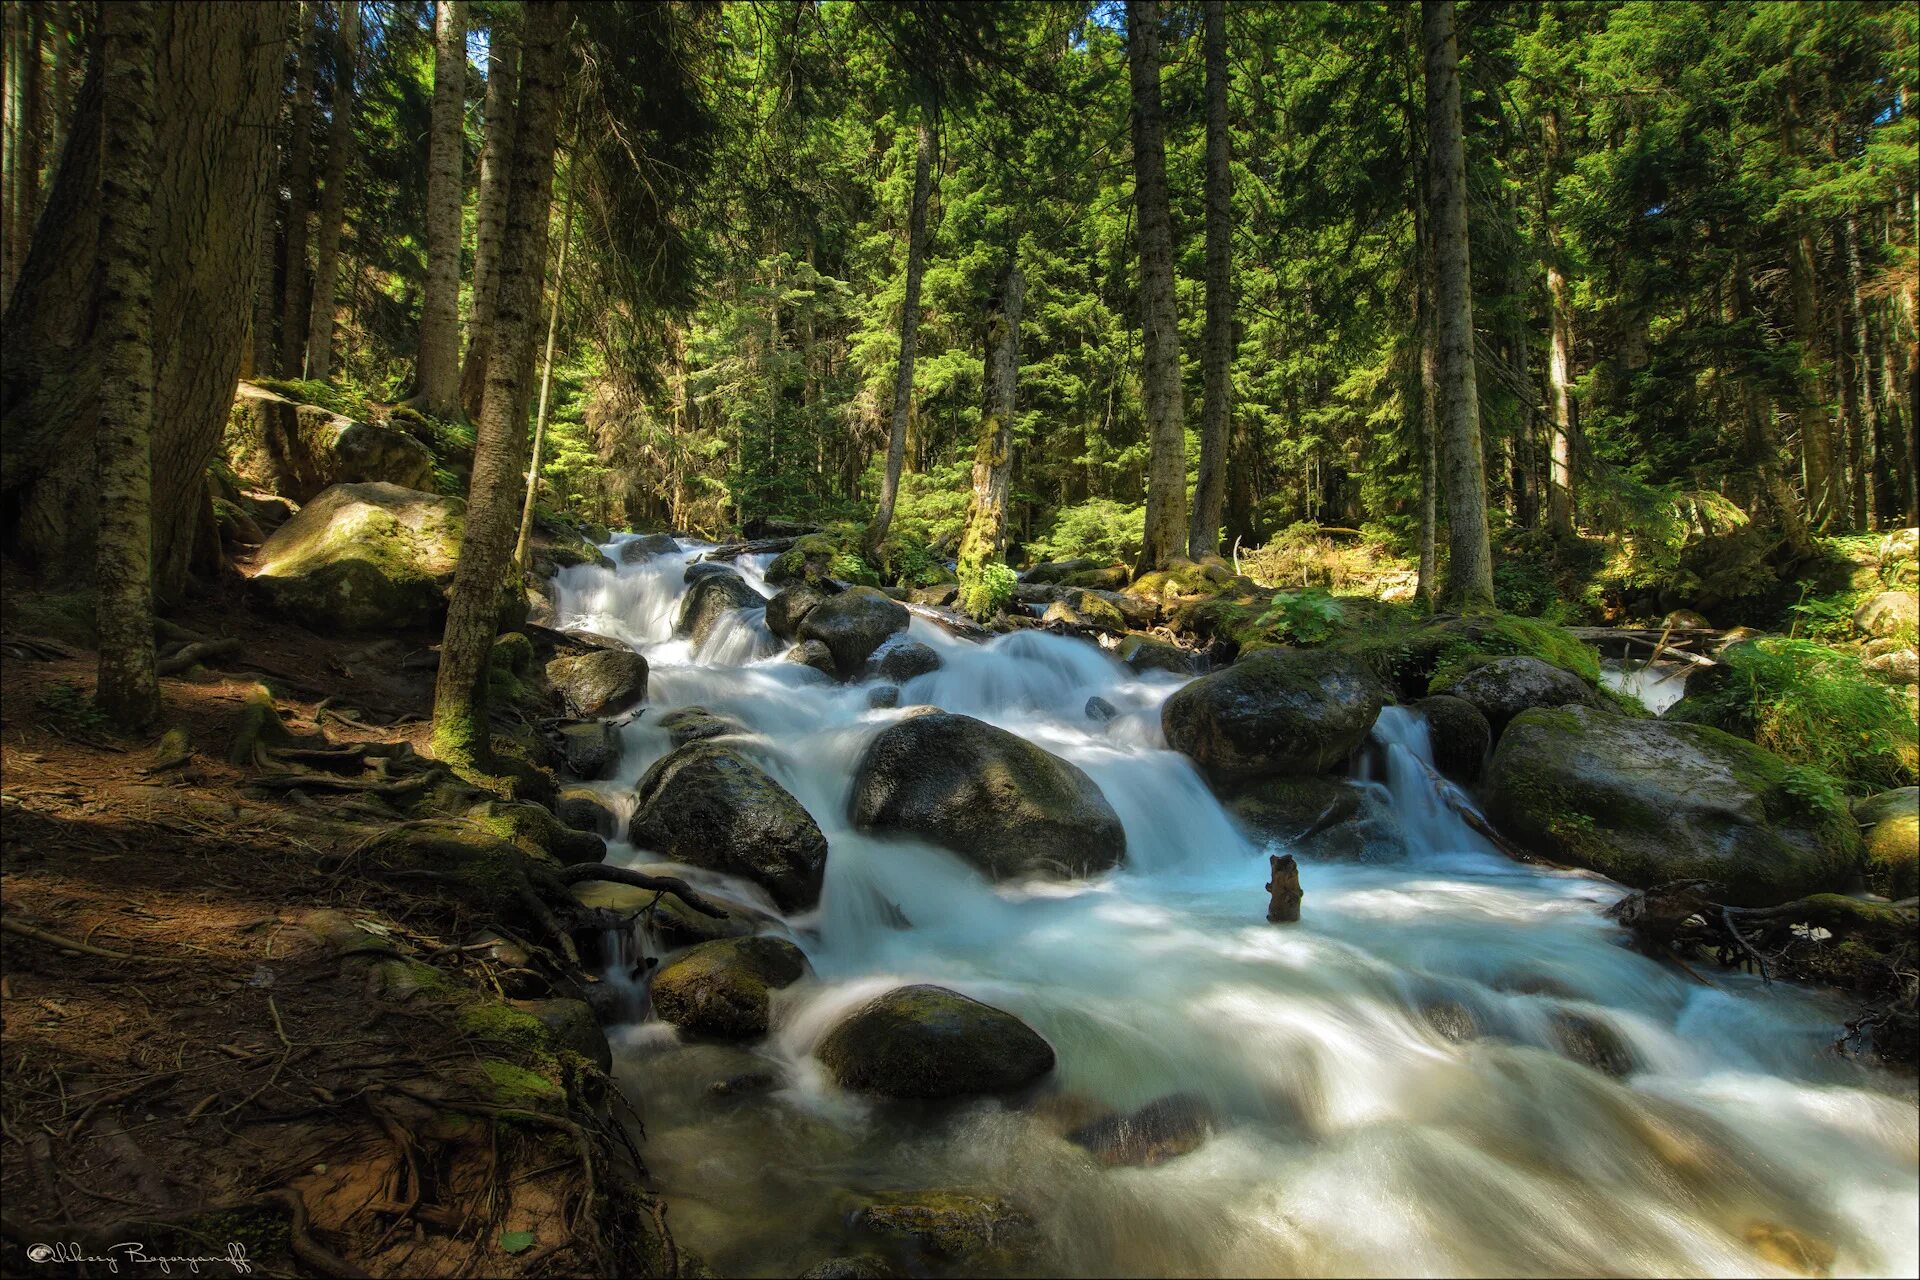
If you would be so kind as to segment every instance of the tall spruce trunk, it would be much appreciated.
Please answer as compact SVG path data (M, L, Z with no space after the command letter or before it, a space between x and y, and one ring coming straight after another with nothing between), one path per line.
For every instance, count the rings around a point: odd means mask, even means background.
M1836 516L1844 518L1844 494L1834 456L1834 434L1831 414L1818 373L1812 364L1828 345L1820 324L1820 308L1814 276L1814 257L1810 234L1796 235L1789 246L1789 280L1796 336L1802 348L1802 366L1798 382L1798 406L1802 459L1806 480L1807 521L1816 532L1829 528Z
M519 72L519 34L512 15L497 8L490 29L485 115L485 137L480 161L472 283L468 316L468 339L461 372L460 401L467 418L477 421L484 395L488 347L493 329L492 310L497 291L496 271L511 179L515 118L515 96Z
M338 0L338 28L334 45L334 81L328 137L327 167L317 224L314 278L306 336L305 377L322 382L330 377L339 264L339 249L344 230L346 189L354 146L352 124L354 72L359 42L359 0Z
M1863 274L1857 218L1849 214L1842 227L1846 265L1848 314L1851 327L1856 396L1862 421L1863 446L1861 452L1862 514L1866 529L1878 528L1883 512L1884 449L1881 406L1877 399L1879 349L1872 343L1869 321L1862 295Z
M151 433L154 409L153 164L155 149L155 12L148 0L102 5L104 135L100 168L100 371L96 453L99 485L99 527L96 550L96 626L99 642L96 702L122 731L141 731L156 719L161 708L155 661L151 521Z
M463 0L435 0L436 51L426 214L427 270L416 361L414 399L420 411L440 419L455 419L459 412L460 356L459 321L466 69L466 18Z
M535 2L524 6L525 30L510 190L500 254L484 397L478 424L465 524L436 679L432 735L435 755L458 768L487 769L492 764L485 678L512 562L534 340L548 245L548 222L569 12L565 1Z
M1548 384L1552 426L1548 454L1548 528L1558 537L1571 537L1574 528L1573 427L1571 355L1573 339L1568 280L1556 261L1547 266L1547 290L1549 318Z
M1437 604L1440 592L1437 549L1438 535L1438 357L1434 275L1431 235L1421 239L1420 281L1417 288L1416 327L1418 338L1418 415L1417 419L1418 515L1415 595L1431 608Z
M0 142L0 152L4 157L4 174L0 184L4 189L4 210L0 210L0 239L4 239L4 253L0 255L0 283L10 292L21 273L27 246L28 231L22 214L24 199L24 103L23 92L27 12L24 4L10 3L4 6L4 49L0 64L4 69L4 85L0 85L0 99L4 99L4 135Z
M1135 571L1137 577L1163 567L1184 548L1187 522L1185 446L1170 207L1165 168L1161 75L1159 0L1127 0L1127 33L1143 341L1143 400L1149 439L1149 456L1143 540Z
M1002 556L1005 548L1018 376L1020 327L1023 313L1025 281L1014 250L1009 250L988 307L984 377L984 404L971 476L972 486L967 519L958 557L962 582L968 581L985 564Z
M1438 440L1448 520L1449 558L1443 602L1458 611L1491 608L1494 598L1475 366L1464 153L1454 0L1423 0L1429 142L1429 170L1435 257L1435 316L1438 369Z
M1195 560L1218 551L1223 516L1231 409L1233 297L1232 256L1232 183L1227 103L1228 79L1224 0L1206 0L1204 7L1204 38L1206 121L1205 325L1202 357L1204 394L1198 469L1188 536L1188 555Z
M513 558L515 567L523 572L527 564L528 547L540 480L540 470L548 418L555 349L571 238L575 189L573 178L578 139L578 124L576 120L569 152L567 191L560 219L562 238L555 270L541 370L534 432L526 480L525 493Z
M920 300L927 248L927 223L933 150L933 131L923 106L917 128L914 184L909 213L905 292L902 308L893 400L889 424L888 448L875 516L863 541L868 558L875 558L891 526L904 462L911 407L920 310Z
M296 68L290 114L285 180L289 192L284 247L284 279L278 344L279 368L283 377L299 379L303 373L311 289L308 258L310 214L313 190L313 105L315 90L314 67L320 51L317 0L300 0L293 15Z
M1742 379L1745 458L1792 558L1806 559L1813 554L1807 516L1783 469L1772 404L1757 377L1749 376ZM1724 318L1731 324L1751 313L1750 291L1744 264L1735 259L1729 280Z
M155 587L162 599L173 598L186 577L195 529L210 512L205 473L222 439L249 325L249 306L257 266L258 202L268 197L272 124L280 82L275 66L283 50L280 12L270 5L163 5L157 7L152 216L153 289L152 537ZM37 238L5 315L6 359L0 363L0 520L11 546L51 580L86 580L94 571L99 513L95 442L101 406L100 225L99 201L104 95L97 68L90 68Z

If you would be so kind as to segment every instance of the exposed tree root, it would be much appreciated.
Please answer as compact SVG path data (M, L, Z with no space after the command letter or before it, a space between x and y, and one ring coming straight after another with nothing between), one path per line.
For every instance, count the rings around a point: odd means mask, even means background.
M679 878L652 875L623 868L594 863L581 863L562 868L558 874L560 881L567 885L592 881L611 882L674 895L693 910L713 918L728 918L728 913L705 899Z

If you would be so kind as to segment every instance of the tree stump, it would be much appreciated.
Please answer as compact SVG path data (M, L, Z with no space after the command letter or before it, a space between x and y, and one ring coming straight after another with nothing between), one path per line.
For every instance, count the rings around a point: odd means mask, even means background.
M1267 915L1268 922L1276 923L1298 922L1303 894L1299 880L1298 866L1293 855L1270 855L1270 880L1263 886L1271 895Z

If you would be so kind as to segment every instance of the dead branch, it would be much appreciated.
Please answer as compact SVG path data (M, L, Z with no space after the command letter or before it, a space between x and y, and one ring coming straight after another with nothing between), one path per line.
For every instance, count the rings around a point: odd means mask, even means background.
M0 916L0 929L42 942L60 949L115 961L172 964L181 962L167 957L143 955L113 951L101 948L26 924L9 916Z
M156 664L156 674L163 676L174 675L188 670L196 664L235 653L241 649L243 643L237 638L223 638L188 644L172 656L159 660Z

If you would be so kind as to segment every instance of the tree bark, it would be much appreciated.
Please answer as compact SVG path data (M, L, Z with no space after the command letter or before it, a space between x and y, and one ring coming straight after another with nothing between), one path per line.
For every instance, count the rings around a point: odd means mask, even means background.
M568 185L561 216L562 239L556 266L541 373L538 404L524 498L513 562L523 572L527 563L527 551L538 488L545 432L547 426L554 356L571 235L575 188L573 183L574 157L570 154L568 164ZM578 128L577 122L574 128L576 148Z
M18 280L27 248L27 236L22 214L24 185L24 101L23 96L26 5L10 3L4 7L4 55L0 62L4 69L4 134L0 138L0 148L4 153L4 174L0 184L4 189L4 210L0 210L0 236L4 236L4 254L0 256L0 272L4 273L3 285L10 292Z
M927 247L927 221L931 182L933 132L924 107L917 128L915 176L909 215L905 292L900 323L899 348L889 432L889 442L876 513L864 540L867 557L875 558L889 530L895 507L904 460L911 407L920 310L920 299Z
M1223 516L1231 409L1233 296L1232 257L1232 183L1227 103L1228 81L1224 0L1206 0L1204 7L1204 45L1206 112L1205 332L1202 358L1204 402L1201 424L1199 465L1189 526L1188 555L1194 559L1217 553Z
M487 87L485 98L485 140L481 156L475 238L473 276L468 318L468 343L461 375L460 401L467 418L477 420L481 411L488 359L487 345L493 332L492 311L497 291L496 270L511 180L515 119L515 95L519 72L519 35L512 17L497 8L489 32Z
M331 374L331 346L336 308L339 248L344 226L347 181L353 150L353 80L359 40L359 0L338 0L338 23L334 51L334 81L328 137L327 169L321 198L315 246L315 271L306 337L305 377L325 382Z
M958 557L961 580L965 582L985 564L1002 556L1006 545L1007 509L1018 379L1020 326L1023 312L1025 281L1014 250L1009 249L988 310L984 375L985 399L972 471L972 488L967 519Z
M1843 233L1848 289L1848 311L1852 333L1852 351L1862 438L1860 469L1862 515L1866 529L1878 528L1882 512L1883 447L1881 407L1875 394L1880 380L1876 366L1878 352L1871 340L1870 328L1862 294L1863 275L1857 218L1850 215L1844 220Z
M1767 505L1771 507L1778 527L1793 559L1809 558L1813 552L1806 515L1783 470L1780 459L1781 452L1773 421L1773 408L1757 379L1751 376L1741 379L1744 414L1746 459ZM1730 323L1747 315L1751 305L1745 266L1736 259L1732 267L1726 317Z
M21 210L22 221L20 246L23 253L29 248L40 206L40 175L42 163L42 134L45 99L42 82L44 26L39 2L14 6L26 9L26 33L23 47L22 108L22 140L23 152Z
M98 327L101 361L97 448L99 487L96 620L99 643L96 702L122 731L141 731L158 717L160 700L155 662L151 521L151 433L154 405L153 290L153 163L155 148L155 13L145 0L102 5L105 123L100 172L100 312Z
M154 262L174 268L155 271L153 308L154 404L152 437L153 549L155 587L162 599L175 595L186 575L195 527L206 508L205 471L222 437L241 359L256 263L257 202L266 198L281 41L278 12L270 5L164 5L155 15L157 57L152 212ZM50 580L83 580L93 573L99 509L95 446L103 352L99 323L100 165L104 95L97 68L90 68L38 237L6 313L7 356L0 368L0 515L14 547Z
M492 765L485 678L512 556L536 317L542 292L568 14L566 1L535 2L525 5L524 46L510 194L498 268L498 293L493 310L493 328L464 529L436 681L432 737L437 757L458 768L484 769Z
M1435 313L1440 401L1438 415L1439 441L1449 529L1449 564L1443 599L1449 607L1462 611L1492 608L1493 592L1485 482L1476 381L1461 103L1453 0L1423 0L1429 142L1429 167L1435 251Z
M1175 301L1171 217L1165 167L1160 44L1160 0L1127 0L1127 31L1132 110L1131 114L1143 338L1143 400L1149 439L1149 459L1142 547L1135 571L1137 577L1164 567L1185 545L1187 504L1184 430L1178 326Z
M1548 463L1548 527L1557 537L1570 537L1573 532L1573 434L1571 355L1573 339L1568 282L1557 262L1550 262L1547 268L1547 290L1549 313L1549 393L1552 422Z
M1811 235L1796 235L1789 246L1789 279L1795 323L1795 334L1802 349L1798 404L1802 459L1806 478L1807 521L1817 532L1828 528L1835 516L1844 514L1844 501L1834 465L1832 417L1822 391L1815 363L1825 344L1820 328Z
M464 0L435 0L436 52L426 216L427 270L416 364L415 400L422 413L450 420L458 415L460 370L459 316L465 96L467 57Z
M302 377L311 288L308 262L309 218L313 188L312 112L315 89L314 68L320 49L317 26L318 0L300 0L295 7L294 55L296 67L290 115L286 178L289 193L285 236L283 300L278 345L280 375L296 379Z
M1438 520L1438 358L1431 237L1422 242L1422 257L1416 320L1419 345L1417 462L1419 474L1416 596L1431 608L1439 602L1440 584L1437 560Z

